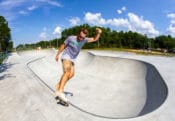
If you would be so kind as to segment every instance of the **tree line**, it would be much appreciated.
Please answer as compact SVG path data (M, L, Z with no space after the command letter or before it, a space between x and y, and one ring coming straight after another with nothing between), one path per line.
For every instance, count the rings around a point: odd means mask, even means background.
M118 48L145 49L159 49L163 50L165 49L169 50L175 48L175 38L169 35L161 35L154 38L150 38L146 36L148 35L143 35L139 33L130 31L126 32L122 31L110 30L112 29L108 28L101 27L102 31L103 31L100 38L98 42L91 43L89 44L84 44L86 45L82 48L90 49L95 48ZM17 47L17 49L29 49L39 47L43 48L54 47L59 47L69 35L76 35L82 27L85 28L87 28L89 32L89 37L93 37L96 34L95 29L98 26L91 26L87 24L83 24L83 25L76 26L63 30L61 34L61 38L58 39L58 38L48 41L43 41L45 40L35 43L31 44L27 44L23 45L22 44Z
M6 20L3 16L0 16L0 52L11 51L13 47L13 42L11 40L11 30L8 26L8 22Z

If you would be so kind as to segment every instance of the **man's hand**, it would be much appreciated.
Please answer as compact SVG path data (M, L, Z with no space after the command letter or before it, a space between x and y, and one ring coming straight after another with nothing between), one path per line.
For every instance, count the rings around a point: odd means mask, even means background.
M55 58L55 59L58 63L59 58L59 54L57 54Z
M103 31L99 28L96 28L96 30L97 34L101 34L102 32Z
M64 43L60 46L60 47L56 55L55 60L58 61L59 60L59 56L61 53L66 47Z

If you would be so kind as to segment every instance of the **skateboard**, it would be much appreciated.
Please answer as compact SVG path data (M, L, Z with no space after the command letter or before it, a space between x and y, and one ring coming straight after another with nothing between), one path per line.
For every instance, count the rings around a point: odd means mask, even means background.
M57 96L56 95L55 99L58 100L57 104L60 104L67 107L69 106L69 102L67 102L63 100Z
M69 102L70 101L66 102L60 98L58 97L60 96L56 96L55 99L59 101L56 103L64 106L69 106ZM73 95L73 93L69 92L64 92L65 95L72 97Z

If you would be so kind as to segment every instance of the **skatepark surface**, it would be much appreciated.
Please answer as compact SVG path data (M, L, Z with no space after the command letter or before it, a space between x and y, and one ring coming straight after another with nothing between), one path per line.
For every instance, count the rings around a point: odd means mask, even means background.
M55 92L55 86L59 80L62 74L62 68L61 61L57 62L54 60L57 51L54 49L50 49L46 50L36 50L11 53L0 67L0 121L114 121L175 121L175 111L174 107L175 101L175 80L174 82L175 74L175 57L149 56L139 55L132 53L124 52L108 51L86 50L82 50L75 63L75 76L66 84L65 91L66 96L71 102L70 106L66 107L58 103L55 99L54 90Z

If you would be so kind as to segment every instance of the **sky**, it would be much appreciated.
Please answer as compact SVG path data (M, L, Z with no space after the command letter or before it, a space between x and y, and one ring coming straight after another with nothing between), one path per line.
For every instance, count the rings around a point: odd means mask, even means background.
M14 42L14 46L21 44L30 43L34 43L38 42L42 40L49 40L61 37L61 33L64 29L83 24L87 23L92 26L107 27L111 28L111 30L122 31L132 31L140 33L145 35L149 37L154 37L162 35L170 35L175 38L175 0L0 0L0 16L4 16L8 23L11 30L12 40Z

